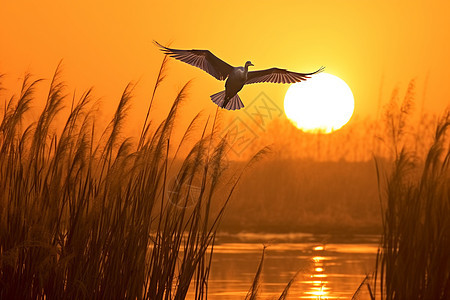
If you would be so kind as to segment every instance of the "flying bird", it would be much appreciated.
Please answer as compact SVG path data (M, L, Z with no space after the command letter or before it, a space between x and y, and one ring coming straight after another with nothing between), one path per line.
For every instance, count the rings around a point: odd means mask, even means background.
M205 71L214 77L219 80L226 80L225 85L225 90L217 93L210 96L211 100L220 107L229 110L238 110L245 107L237 93L242 89L245 84L265 82L280 83L293 83L306 80L310 76L323 71L324 67L320 68L314 72L310 73L302 73L292 72L285 69L276 68L254 71L248 71L249 66L254 66L251 61L247 61L244 67L234 67L217 57L208 50L197 50L199 49L186 50L174 49L163 46L155 41L155 42L165 54L169 56L199 68Z

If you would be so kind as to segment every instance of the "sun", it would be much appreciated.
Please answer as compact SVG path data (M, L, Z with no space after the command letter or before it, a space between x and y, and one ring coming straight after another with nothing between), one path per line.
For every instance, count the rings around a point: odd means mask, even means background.
M350 88L343 80L336 76L326 73L319 73L304 81L291 85L286 93L284 101L284 108L287 118L299 129L306 132L315 132L330 133L341 128L350 120L354 110L354 99Z

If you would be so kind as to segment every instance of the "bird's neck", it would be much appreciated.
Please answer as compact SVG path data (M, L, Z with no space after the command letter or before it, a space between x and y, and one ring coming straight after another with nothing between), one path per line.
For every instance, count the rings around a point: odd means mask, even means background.
M246 74L248 73L248 65L245 65L244 68L245 75Z

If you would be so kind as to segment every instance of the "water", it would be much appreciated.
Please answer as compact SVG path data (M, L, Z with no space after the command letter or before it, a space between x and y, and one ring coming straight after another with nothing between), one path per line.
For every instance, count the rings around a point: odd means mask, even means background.
M262 253L263 243L267 245L263 268L260 292L261 299L277 299L283 291L286 285L294 276L298 272L296 279L289 290L289 299L350 299L361 283L366 275L373 272L379 237L372 236L335 237L323 235L299 234L247 234L227 235L221 234L217 239L212 261L212 267L208 290L208 299L229 300L244 299L253 281ZM363 299L368 299L365 287L359 296Z

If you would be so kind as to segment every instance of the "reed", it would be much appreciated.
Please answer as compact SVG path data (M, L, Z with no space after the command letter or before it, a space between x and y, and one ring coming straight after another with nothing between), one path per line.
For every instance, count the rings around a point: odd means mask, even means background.
M369 288L372 299L450 299L450 258L449 254L450 244L450 146L449 132L450 122L450 115L448 111L437 124L432 145L430 146L426 156L423 160L407 147L399 147L398 143L394 143L395 161L393 167L388 176L383 179L378 163L377 167L380 186L385 183L385 189L380 188L380 198L383 214L383 233L381 245L377 258L377 267L372 283ZM392 140L398 142L401 134L401 128L392 128Z
M0 126L0 299L184 299L191 287L197 300L206 297L209 272L216 231L225 207L242 173L236 175L229 185L220 211L213 213L210 208L216 196L218 186L224 179L226 147L226 138L218 138L214 124L204 124L199 138L177 169L172 163L175 158L169 156L173 128L180 105L184 101L189 83L179 92L166 118L157 126L153 126L151 109L156 90L164 78L164 60L155 86L141 134L137 142L122 134L135 85L129 84L124 90L112 120L102 133L97 134L92 92L88 91L72 104L64 125L60 130L56 119L61 119L68 100L59 65L51 82L46 104L37 121L27 125L26 116L36 98L36 87L42 82L26 75L19 95L7 101ZM200 122L197 115L185 132L185 137L191 135ZM175 174L176 184L169 185L169 174ZM193 186L193 178L200 178L200 186Z

